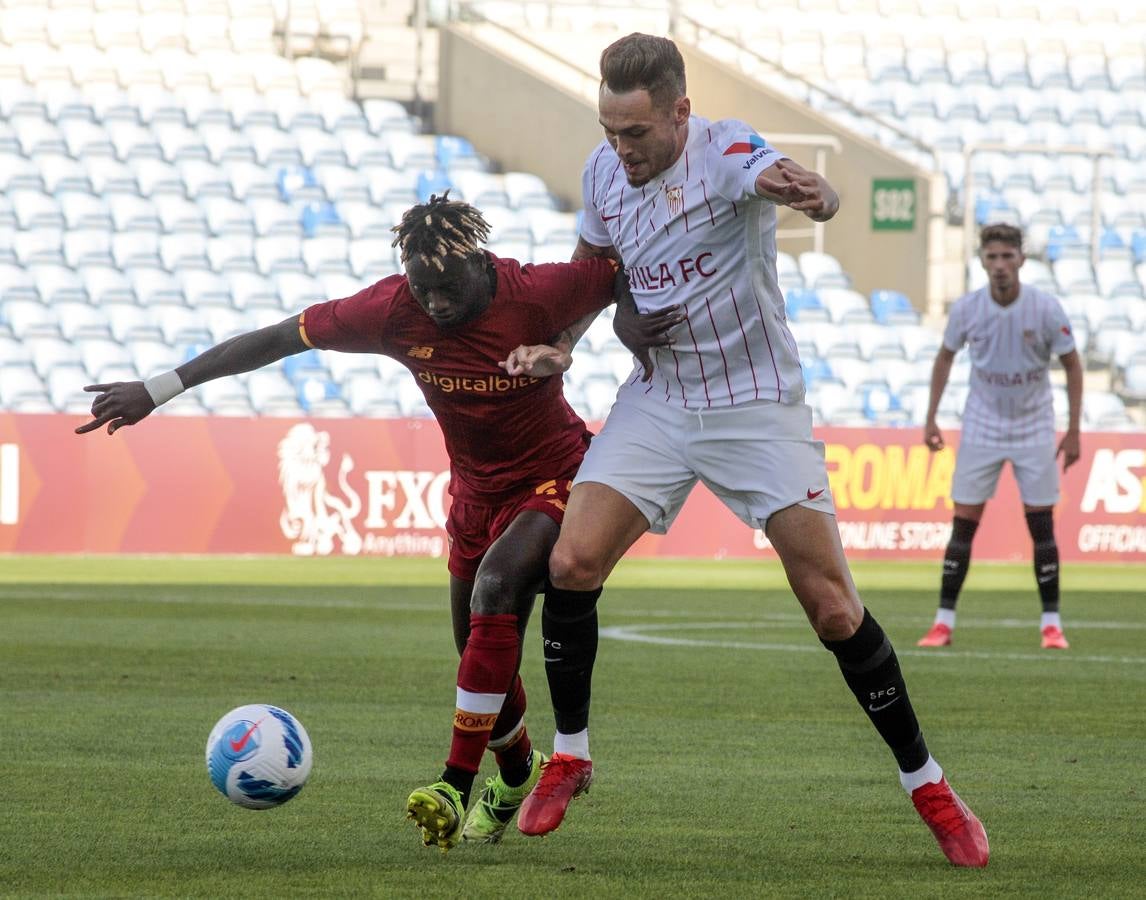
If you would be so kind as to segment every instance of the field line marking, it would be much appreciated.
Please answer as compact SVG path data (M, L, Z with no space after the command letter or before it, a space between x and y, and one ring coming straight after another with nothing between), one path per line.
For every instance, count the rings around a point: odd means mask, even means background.
M600 629L600 637L620 641L686 647L713 647L721 649L739 649L818 653L823 652L822 647L803 644L797 645L769 642L727 641L672 637L646 633L676 630L714 630L745 627L749 622L710 622L650 625L613 626ZM1084 655L1069 653L1042 654L983 651L923 650L905 649L896 651L898 656L937 659L987 659L991 660L1108 663L1135 665L1146 665L1146 658L1114 656Z

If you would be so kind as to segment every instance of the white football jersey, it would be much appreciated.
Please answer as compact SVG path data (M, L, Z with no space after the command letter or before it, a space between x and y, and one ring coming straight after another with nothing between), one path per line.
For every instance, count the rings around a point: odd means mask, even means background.
M1056 297L1023 284L1018 299L1006 307L992 300L989 285L963 296L952 307L943 340L945 348L956 353L967 343L972 367L969 392L962 420L962 443L996 447L1026 447L1053 443L1055 435L1053 401L1048 369L1051 356L1062 356L1076 348L1068 318Z
M671 332L675 345L653 350L654 371L651 384L640 383L636 370L623 390L637 390L690 410L718 407L759 400L793 404L804 400L804 384L796 344L787 326L782 292L777 285L775 235L777 219L775 205L754 193L756 175L784 157L749 126L737 120L711 121L692 115L685 149L675 164L640 188L628 185L619 157L605 140L590 154L583 172L584 216L580 234L590 245L615 247L622 257L638 309L645 312L678 303L688 318Z

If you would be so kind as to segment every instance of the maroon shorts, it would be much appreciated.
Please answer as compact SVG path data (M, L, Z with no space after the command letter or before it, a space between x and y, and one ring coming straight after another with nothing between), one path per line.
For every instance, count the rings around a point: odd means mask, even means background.
M531 510L542 512L561 525L572 485L573 472L568 472L562 478L549 480L508 499L501 505L493 506L478 505L457 501L452 504L446 525L450 548L447 568L452 575L466 581L474 581L479 566L490 546L500 537L519 514Z

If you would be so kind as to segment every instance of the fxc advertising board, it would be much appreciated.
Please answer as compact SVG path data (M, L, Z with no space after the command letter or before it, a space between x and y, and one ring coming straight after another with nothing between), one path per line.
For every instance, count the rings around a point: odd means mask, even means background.
M443 524L449 507L447 463L437 425L432 420L296 420L158 417L109 437L101 432L78 438L72 432L82 417L0 415L0 552L89 553L255 553L309 555L443 556L447 549ZM826 442L829 477L844 544L852 558L938 559L948 539L951 512L948 496L955 455L951 449L931 455L915 430L824 428L817 434ZM1055 520L1063 559L1146 562L1146 434L1090 433L1083 435L1083 458L1066 476ZM695 491L668 536L642 538L632 555L720 558L771 555L765 536L744 527L701 486ZM1031 549L1013 479L1008 472L976 538L976 559L1028 559Z

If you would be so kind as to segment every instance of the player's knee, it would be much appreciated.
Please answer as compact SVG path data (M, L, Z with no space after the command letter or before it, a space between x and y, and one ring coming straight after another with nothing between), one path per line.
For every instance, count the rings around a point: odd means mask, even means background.
M826 604L824 608L817 609L812 617L812 624L817 636L822 639L835 641L848 639L855 633L862 621L862 606L858 616L852 607L828 607Z
M801 600L812 626L818 637L827 640L845 640L855 633L863 619L863 604L847 582L824 577L816 580L816 584L806 593L802 592Z
M480 615L518 614L520 610L522 587L515 579L505 573L497 571L479 572L475 580L470 603L470 612Z
M570 545L559 541L550 555L549 566L549 576L552 584L561 589L583 591L594 590L603 584L603 572L599 563Z

